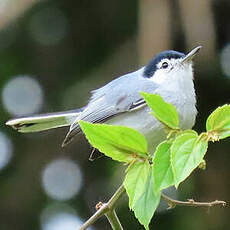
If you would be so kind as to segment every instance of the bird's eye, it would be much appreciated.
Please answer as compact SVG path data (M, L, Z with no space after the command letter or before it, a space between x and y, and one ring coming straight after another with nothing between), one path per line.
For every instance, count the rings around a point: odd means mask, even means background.
M168 68L168 63L167 62L163 62L161 68L165 69Z

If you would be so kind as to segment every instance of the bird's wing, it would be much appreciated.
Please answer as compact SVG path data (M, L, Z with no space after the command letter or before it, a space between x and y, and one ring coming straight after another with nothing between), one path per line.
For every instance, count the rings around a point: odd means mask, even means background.
M140 90L141 91L152 93L158 88L157 84L148 79L143 77L142 74L143 69L138 70L138 71L128 74L116 79L103 87L97 90L93 91L93 94L89 103L85 110L79 115L75 121L71 126L69 131L62 145L63 146L67 145L72 140L74 136L81 132L80 125L79 127L78 121L81 120L87 121L93 123L102 123L111 118L125 112L131 112L135 110L140 109L147 105L143 99L140 94Z
M70 143L74 137L76 135L81 132L80 126L79 125L77 121L82 120L93 123L103 123L109 119L118 115L125 112L132 112L132 111L140 109L146 105L146 103L141 97L133 103L129 103L125 108L122 104L119 107L119 101L120 103L124 102L127 96L122 96L118 98L117 104L109 106L108 104L104 102L100 103L96 101L95 100L95 105L91 105L83 111L80 115L70 127L70 129L65 138L62 145L63 147Z

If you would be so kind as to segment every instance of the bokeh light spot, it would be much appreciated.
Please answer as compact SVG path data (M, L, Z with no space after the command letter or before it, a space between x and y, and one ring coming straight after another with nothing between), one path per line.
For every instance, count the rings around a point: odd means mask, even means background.
M66 204L61 203L59 204L52 204L47 207L42 211L41 216L41 224L42 230L77 230L83 223L83 222L76 214L76 213L73 208ZM92 230L92 228L88 228L90 229Z
M31 77L29 76L20 75L10 80L4 87L2 92L2 96L3 104L6 110L10 113L14 115L19 116L25 115L37 112L39 111L42 105L43 101L43 92L41 87L37 81Z
M220 60L223 73L229 78L230 78L230 43L229 43L222 49L221 53Z
M0 132L0 151L1 149L0 154L0 170L4 168L9 162L11 160L13 151L13 146L11 141L4 133Z
M62 11L60 9L56 8L45 8L47 9L43 9L36 13L32 16L31 21L29 27L30 32L34 40L42 45L46 45L47 46L51 45L55 45L59 42L67 35L68 29L68 22L66 17Z
M54 161L47 165L42 174L42 179L43 187L45 191L51 198L59 200L66 200L70 199L75 195L77 194L81 187L82 183L82 175L80 170L77 164L76 165L73 161L66 159L57 159L59 160L54 160Z

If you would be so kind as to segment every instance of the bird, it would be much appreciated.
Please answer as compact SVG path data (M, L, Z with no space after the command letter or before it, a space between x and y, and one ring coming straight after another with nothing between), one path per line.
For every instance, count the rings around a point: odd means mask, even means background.
M193 128L197 114L196 103L196 95L194 87L194 82L193 59L201 48L201 46L198 46L186 54L177 51L171 50L162 51L149 61L147 65L133 72L128 73L115 79L101 87L91 92L91 96L87 105L82 108L68 111L35 115L13 119L6 122L6 125L10 126L20 132L25 133L42 131L65 126L69 126L69 130L62 144L62 148L69 144L78 134L83 133L78 122L81 120L93 123L102 123L114 125L126 126L137 130L145 136L148 144L148 151L153 152L156 146L166 138L165 128L163 124L150 114L151 110L147 105L139 92L143 92L160 95L165 101L172 104L176 107L179 117L179 125L182 130Z

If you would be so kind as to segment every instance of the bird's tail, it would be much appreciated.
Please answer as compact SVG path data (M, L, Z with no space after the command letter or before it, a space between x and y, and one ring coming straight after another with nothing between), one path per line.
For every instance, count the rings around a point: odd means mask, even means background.
M37 132L50 129L66 126L68 126L72 124L79 114L83 109L78 109L80 110L74 110L62 112L52 113L43 114L39 115L36 115L25 117L20 118L12 119L6 122L6 125L8 125L20 132L24 133L33 132Z

